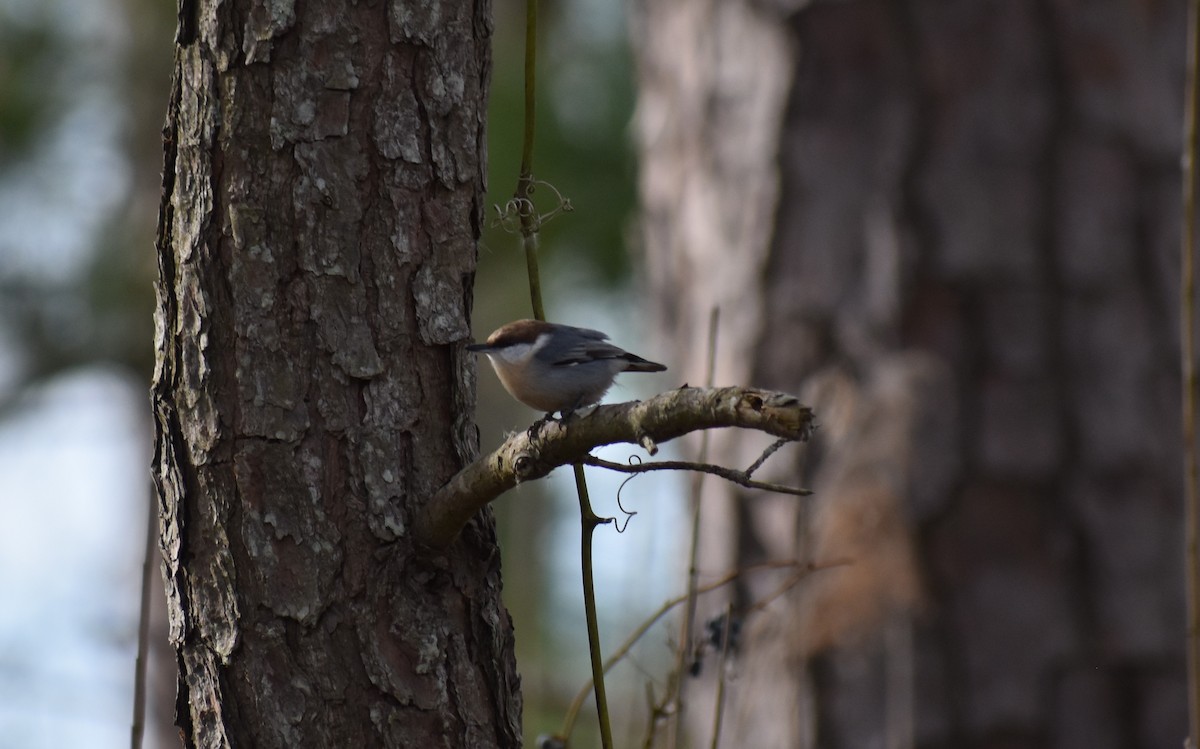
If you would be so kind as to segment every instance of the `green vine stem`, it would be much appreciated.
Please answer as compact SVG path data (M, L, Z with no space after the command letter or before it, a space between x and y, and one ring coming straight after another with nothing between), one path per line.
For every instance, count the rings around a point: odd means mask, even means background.
M536 112L537 0L526 0L526 29L524 71L524 122L521 167L514 197L520 219L521 235L529 282L532 311L536 320L546 320L541 290L538 262L538 235L540 219L532 198L536 184L532 168ZM582 535L582 573L590 657L593 675L595 698L603 749L612 749L613 745L610 719L604 683L603 663L600 647L594 587L594 573L592 561L592 538L595 527L603 522L594 512L591 506L582 464L573 465L581 513Z
M522 153L520 171L514 196L520 219L522 242L527 266L532 308L535 319L546 320L541 291L537 252L540 223L532 198L535 186L532 169L536 116L536 61L537 39L537 0L526 0L526 30L524 68L524 115Z
M582 528L581 549L585 609L594 694L598 712L602 746L608 749L614 746L611 731L611 723L608 711L604 675L605 670L599 643L598 618L594 593L593 558L592 547L594 530L599 525L611 522L612 518L601 518L595 514L591 505L582 464L576 463L573 467L580 507Z

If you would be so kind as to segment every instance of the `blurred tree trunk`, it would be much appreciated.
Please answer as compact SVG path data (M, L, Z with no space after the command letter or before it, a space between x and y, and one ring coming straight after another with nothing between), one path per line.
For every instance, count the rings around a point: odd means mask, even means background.
M709 571L795 553L818 561L850 557L853 565L824 573L747 624L722 745L774 747L1178 747L1186 733L1178 452L1176 277L1178 166L1184 25L1183 2L851 2L639 0L633 20L641 89L638 107L644 235L649 283L688 381L700 381L709 307L721 305L718 383L741 382L799 392L824 425L812 447L792 454L791 469L818 492L812 505L748 496L712 484L705 495L703 567ZM707 741L712 668L687 693L695 736ZM756 449L727 438L715 443L720 459L744 465ZM772 582L750 581L733 595L742 608L771 589Z
M491 514L480 514L444 556L415 549L408 531L412 509L478 450L473 418L474 369L459 343L466 337L484 181L484 119L491 25L489 4L446 0L419 5L345 2L312 3L182 2L173 93L168 118L159 245L158 353L154 389L158 434L155 460L171 634L180 670L177 719L188 747L514 747L520 744L520 699L509 617L500 600L499 565Z

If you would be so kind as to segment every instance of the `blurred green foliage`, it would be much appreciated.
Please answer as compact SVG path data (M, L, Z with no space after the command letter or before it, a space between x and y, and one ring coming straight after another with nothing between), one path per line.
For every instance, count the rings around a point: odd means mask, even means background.
M132 178L131 192L92 238L85 268L52 282L25 274L5 261L0 247L0 313L4 327L17 344L23 379L34 382L68 368L101 361L126 365L147 376L151 367L153 236L161 151L159 135L168 90L175 3L170 0L116 0L129 36L117 77L104 81L124 117L122 147ZM628 277L629 261L624 239L634 199L632 154L625 134L633 103L631 67L620 8L594 0L542 3L535 177L550 183L570 201L575 209L544 225L541 237L544 267L567 266L573 278L602 287L616 287ZM55 21L62 2L14 8L0 3L0 185L20 184L24 167L70 114L72 103L70 64L78 64L78 29L68 30ZM488 320L500 320L529 314L523 261L517 238L498 227L493 206L505 204L515 187L520 157L523 90L524 3L518 0L497 0L493 74L489 110L489 205L477 285ZM552 189L538 190L539 210L550 211L555 205ZM74 175L62 172L55 178L70 181Z
M64 39L55 33L49 18L43 15L26 18L14 13L12 8L0 5L0 173L38 145L38 139L61 110L61 104L55 96L48 96L56 87L49 84L57 78L58 62L63 53Z
M160 132L168 98L175 0L106 0L105 5L119 6L126 35L115 76L101 80L123 120L119 147L128 172L128 189L88 241L80 268L50 277L28 273L12 256L38 251L36 247L9 254L0 245L0 326L21 371L16 391L0 392L0 403L65 370L101 364L125 367L148 379L153 364L152 327L155 227L162 155ZM611 290L627 280L630 266L624 240L634 201L634 163L626 132L633 105L632 75L621 6L604 0L571 0L542 3L535 176L552 184L575 208L545 225L541 235L545 274L568 267L570 280ZM525 675L526 736L556 729L575 689L587 678L586 669L564 668L562 612L547 610L549 576L546 535L556 511L541 484L496 507L504 553L506 599L516 621L519 665ZM38 13L25 13L19 22L0 0L0 188L18 188L29 178L28 165L69 117L73 102L69 64L79 64L78 34L54 22L66 0L49 0ZM504 204L514 192L520 158L523 106L524 1L496 0L492 87L489 105L489 209L476 282L477 318L497 323L529 314L528 287L518 238L495 226L493 204ZM496 405L512 402L483 374L480 417L485 434L496 435L530 420L531 412L515 404L509 412ZM551 189L538 190L540 211L555 207ZM586 744L590 727L582 720L579 739ZM65 182L76 178L66 170L52 177ZM77 220L65 206L60 221Z
M8 392L0 393L0 402L18 397L22 390L66 370L98 364L118 366L148 379L153 363L153 240L160 182L162 116L165 112L171 69L171 51L176 4L171 0L106 0L98 12L81 13L67 0L0 5L0 187L12 194L29 191L57 224L80 223L70 196L72 183L81 180L123 190L106 204L112 206L69 259L49 258L48 265L69 266L46 275L17 260L43 255L42 247L13 246L13 242L36 242L36 230L0 238L0 317L17 377ZM55 152L80 124L70 119L98 94L103 101L113 104L106 116L115 117L117 138L108 153L76 152L67 157Z
M544 224L540 236L542 257L549 263L570 263L592 284L611 287L627 280L630 266L624 240L634 201L634 162L627 132L634 97L631 63L619 4L610 4L606 21L596 24L579 23L580 7L594 0L543 4L540 18L536 137L533 162L535 179L549 183L571 202L574 210ZM502 206L514 193L520 166L523 120L524 2L517 0L497 1L493 75L489 106L489 146L488 221L482 245L478 286L483 292L493 272L508 277L498 266L515 266L521 284L526 276L518 238L497 226L495 205ZM552 211L557 203L552 191L543 185L535 195L540 213Z

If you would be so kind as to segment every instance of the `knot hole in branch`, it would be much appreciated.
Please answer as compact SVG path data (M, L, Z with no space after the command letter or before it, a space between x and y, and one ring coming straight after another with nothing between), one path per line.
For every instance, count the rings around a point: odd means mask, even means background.
M538 464L536 459L529 453L522 452L517 454L513 461L513 470L519 482L533 479L538 477Z

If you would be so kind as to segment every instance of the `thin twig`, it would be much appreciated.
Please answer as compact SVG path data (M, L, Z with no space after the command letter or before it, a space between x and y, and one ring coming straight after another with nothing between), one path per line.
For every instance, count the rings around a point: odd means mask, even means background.
M146 676L148 657L148 636L150 624L150 603L152 586L153 562L157 548L157 504L155 491L151 490L148 496L146 535L142 571L142 584L141 588L133 702L133 716L131 730L131 749L141 749L145 725L145 712L147 695Z
M798 570L786 579L771 593L758 601L746 611L745 618L764 609L795 586L801 580L808 575L808 571L813 568L798 564ZM820 567L822 569L849 563L848 559L829 563Z
M765 449L762 454L743 472L748 478L763 465L768 458L784 445L792 441L781 438Z
M719 745L725 704L726 684L726 671L728 654L730 647L731 624L733 616L732 602L726 604L724 615L721 648L718 663L717 689L711 745L711 749L718 749Z
M742 471L705 463L696 463L688 461L659 461L629 464L613 462L592 456L583 459L584 464L624 473L634 474L659 470L685 470L714 475L744 487L799 496L809 496L812 492L806 489L768 482L763 482L751 479Z
M715 581L699 586L694 590L666 601L634 630L619 647L613 650L602 666L605 673L621 660L653 626L678 605L727 585L745 575L760 571L786 569L797 570L788 577L782 590L792 587L801 579L813 572L849 564L849 560L839 559L818 565L790 560L778 560L752 565L727 573ZM594 687L589 681L578 691L568 708L559 738L564 739L570 737L578 714L587 695ZM781 594L778 589L764 600L764 606ZM749 611L756 612L760 607L755 607Z
M1197 428L1196 422L1197 384L1194 347L1196 306L1194 253L1195 249L1197 179L1196 163L1197 153L1200 148L1200 132L1197 125L1200 75L1200 1L1188 0L1187 81L1185 95L1185 112L1182 245L1181 252L1181 343L1185 509L1185 572L1187 583L1187 631L1190 733L1189 742L1192 748L1200 747L1200 505L1196 448Z
M664 704L674 701L675 705L668 727L668 748L676 749L685 708L683 670L687 655L690 650L696 612L698 577L698 555L701 517L701 495L705 472L695 472L690 489L691 507L692 511L687 586L688 603L681 625L680 640L676 656L675 668L671 676L668 693L664 698ZM705 387L712 387L715 381L715 372L720 314L720 308L716 305L710 310L706 354ZM707 464L710 444L710 434L706 431L702 434L698 462Z
M664 714L660 704L655 696L652 683L646 682L646 695L648 715L648 722L641 746L641 749L653 749L657 723Z

